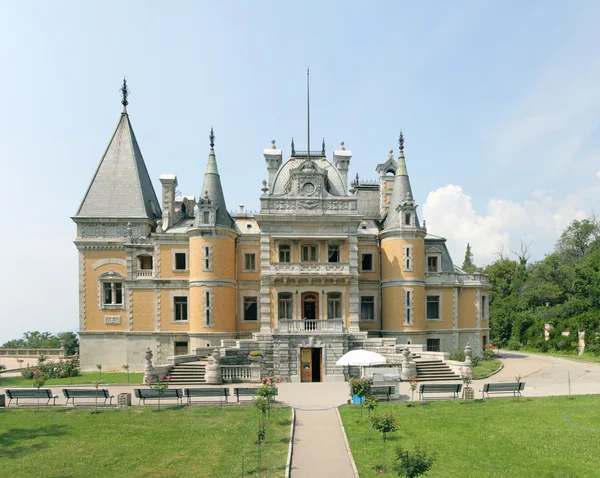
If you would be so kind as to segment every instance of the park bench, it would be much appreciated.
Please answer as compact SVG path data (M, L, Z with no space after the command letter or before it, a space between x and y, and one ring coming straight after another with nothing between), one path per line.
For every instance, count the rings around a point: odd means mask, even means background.
M525 387L525 382L511 382L507 383L490 383L484 384L484 387L482 391L482 396L484 399L487 392L489 399L489 394L494 393L511 393L511 391L516 398L517 395L521 396L521 392Z
M254 398L256 394L257 388L234 388L234 394L236 397L237 402L239 403L241 398L243 397L247 397Z
M386 397L386 400L390 401L391 400L391 396L393 393L393 386L371 386L370 388L370 392L367 394L370 395L380 397Z
M217 397L222 406L223 398L226 404L228 402L229 390L228 388L184 388L184 394L187 398L188 405L192 404L192 397Z
M440 384L430 383L428 384L421 384L419 390L419 396L422 401L424 393L453 393L453 398L457 398L462 388L462 384Z
M112 400L114 396L110 394L107 389L97 389L62 389L63 395L67 400L66 405L71 399L73 406L75 406L75 398L87 398L94 399L95 402L98 399L104 399L103 405L106 405L106 401L109 400L109 405L112 405Z
M160 392L150 389L139 389L134 389L135 395L139 400L139 405L142 401L145 406L145 401L149 399L159 399L161 400L176 399L178 403L182 404L182 398L183 396L182 389L167 389L163 392L159 393Z
M16 401L16 406L19 406L19 399L47 399L46 406L50 405L50 400L53 400L53 405L56 405L56 398L58 398L58 395L54 395L50 389L42 388L38 389L37 388L33 389L5 389L6 396L10 399L7 407L9 406L13 399Z

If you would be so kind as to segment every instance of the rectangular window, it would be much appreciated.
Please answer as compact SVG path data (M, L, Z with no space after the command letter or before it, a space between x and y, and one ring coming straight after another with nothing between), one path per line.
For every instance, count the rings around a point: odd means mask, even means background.
M374 309L375 311L374 300L374 296L362 296L360 304L360 321L375 321Z
M427 339L426 345L427 347L427 351L430 352L439 352L440 350L440 339Z
M177 321L188 321L188 298L184 296L175 296L174 299L174 311L175 309L174 320Z
M278 297L279 301L279 319L292 319L292 293L280 293Z
M364 253L366 254L362 254L361 263L361 271L366 272L373 271L373 254L369 253Z
M175 269L178 270L185 270L187 269L186 258L186 253L175 253Z
M247 253L249 254L245 254L245 270L249 270L252 271L256 270L256 254L254 253Z
M440 301L439 296L435 295L436 296L427 296L427 320L440 320Z
M208 327L212 325L211 308L211 295L210 291L205 291L204 310L205 308L205 326Z
M410 247L405 247L405 270L408 271L412 270L412 248Z
M405 320L406 324L412 324L412 302L411 291L406 291L405 294Z
M123 286L121 282L103 282L103 305L123 305Z
M405 225L410 226L411 224L411 215L410 213L406 213L405 216Z
M335 319L342 318L341 311L341 304L342 306L341 297L342 297L341 293L330 293L327 295L328 311L328 319Z
M487 296L482 296L481 299L481 320L487 320Z
M205 246L204 249L204 260L203 258L204 264L204 271L211 271L211 247L209 246Z
M339 246L335 245L332 245L328 246L328 262L331 263L338 263L339 261Z
M317 260L317 246L315 245L306 245L302 246L302 261L305 262L316 262Z
M203 224L208 225L206 224L210 224L210 211L203 211Z
M244 321L257 321L257 297L244 297Z
M291 250L290 245L280 245L279 250L279 262L285 263L289 263L291 260Z
M433 273L438 272L438 257L436 256L428 256L427 258L427 262L428 272Z

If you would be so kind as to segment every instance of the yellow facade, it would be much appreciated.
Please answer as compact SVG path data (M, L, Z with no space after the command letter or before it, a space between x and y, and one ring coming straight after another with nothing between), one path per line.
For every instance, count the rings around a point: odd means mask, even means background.
M473 288L465 288L458 294L458 306L459 328L476 328L477 296L477 291Z
M235 332L235 314L236 296L234 287L191 287L189 293L191 307L190 308L190 332ZM205 322L206 315L205 296L205 292L210 292L212 305L210 314L212 326L206 327Z
M399 278L410 279L420 279L424 278L424 241L417 239L387 238L382 240L381 247L382 279L395 279ZM405 257L405 249L409 245L412 249L411 270L407 270L404 263Z
M155 318L155 299L153 290L144 289L132 290L132 315L134 318L132 321L132 331L156 331Z
M183 244L161 244L159 250L161 267L160 268L160 278L177 279L187 279L189 276L189 245L185 243ZM174 262L174 251L183 253L188 252L187 270L176 270Z

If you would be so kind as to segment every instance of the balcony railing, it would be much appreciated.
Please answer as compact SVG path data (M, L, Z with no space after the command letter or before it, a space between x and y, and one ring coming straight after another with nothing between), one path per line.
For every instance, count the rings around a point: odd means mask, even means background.
M314 320L308 319L300 320L280 319L278 322L278 327L277 332L282 333L295 333L328 332L344 332L343 319L336 319Z
M349 275L350 271L350 267L349 263L315 263L311 262L291 263L293 262L285 263L280 262L271 264L272 271L279 274L316 275Z
M152 279L154 275L154 274L153 270L149 269L151 270L137 270L136 274L138 279Z
M479 282L483 284L488 285L489 283L488 275L476 273L474 274L457 274L457 278L459 282L467 283L472 282Z
M461 274L441 272L430 272L426 271L425 275L429 283L436 283L440 282L451 283L456 283L456 282L468 285L489 285L489 279L487 275L478 273L472 274Z
M251 377L251 372L250 365L221 365L221 373L223 379L230 380L249 381Z

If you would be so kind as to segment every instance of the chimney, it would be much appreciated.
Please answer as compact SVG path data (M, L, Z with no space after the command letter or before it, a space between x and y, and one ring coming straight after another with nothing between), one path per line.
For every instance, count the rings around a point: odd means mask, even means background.
M282 163L282 150L276 148L275 141L276 140L272 140L270 149L264 149L264 155L268 172L268 181L267 185L270 191L272 188L273 182L276 175Z
M162 230L165 231L170 228L173 224L175 212L175 202L176 188L178 184L176 175L172 174L164 174L159 177L162 184L162 209L163 213L162 218Z
M343 140L340 144L340 149L334 152L334 165L341 175L345 187L348 191L348 173L350 162L352 155L351 151L346 151Z

